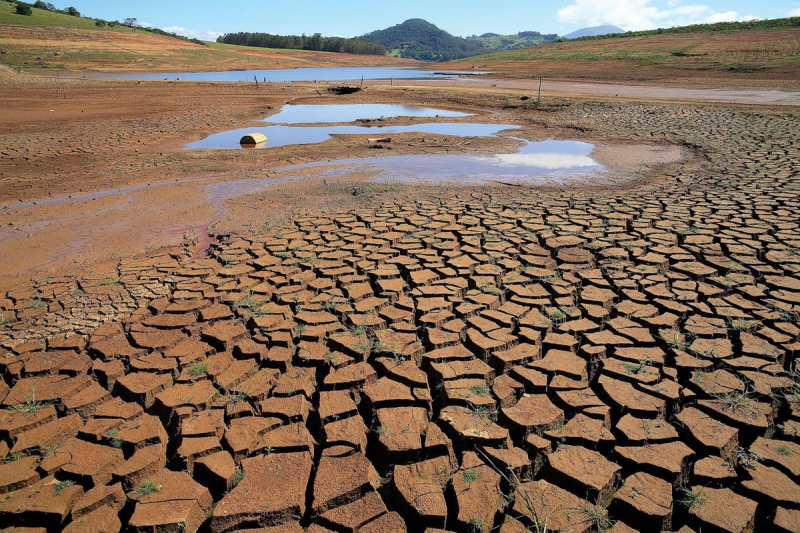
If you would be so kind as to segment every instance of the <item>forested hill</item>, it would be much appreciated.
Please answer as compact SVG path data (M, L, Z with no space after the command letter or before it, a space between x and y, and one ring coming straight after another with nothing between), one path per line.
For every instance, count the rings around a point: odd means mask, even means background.
M461 37L456 37L428 22L422 19L409 19L401 24L382 30L378 30L361 36L365 39L376 41L382 45L389 51L390 55L427 61L447 61L487 53L486 49L477 42L471 42Z
M377 42L359 38L325 37L318 32L310 36L302 35L277 35L265 33L256 33L240 32L238 33L225 34L217 38L218 43L268 48L306 50L333 52L366 55L386 55L386 48Z
M554 41L559 37L554 34L545 35L532 31L526 31L513 35L502 35L491 33L464 38L453 35L422 19L416 18L383 30L378 30L364 35L363 38L376 41L385 47L390 55L426 61L446 61L490 53L534 46Z

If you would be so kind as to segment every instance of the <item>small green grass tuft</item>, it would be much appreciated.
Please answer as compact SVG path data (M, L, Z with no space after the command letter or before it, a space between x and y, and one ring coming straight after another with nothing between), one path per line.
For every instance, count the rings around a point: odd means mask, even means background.
M627 374L637 375L641 372L645 365L644 361L640 361L639 365L628 362L623 362L623 366Z
M462 480L469 486L480 478L480 472L479 472L473 468L468 468L463 470L461 474L462 476Z
M481 397L488 397L490 393L490 390L487 384L477 384L470 387L471 392Z
M117 448L121 448L124 442L123 440L118 438L120 432L120 428L113 428L108 430L106 434L110 441L111 446Z
M727 410L735 414L741 411L747 410L751 404L751 395L746 391L742 392L736 391L726 392L728 393L715 394L712 396L723 404L723 409Z
M706 499L702 488L695 491L693 491L687 487L681 487L679 491L681 498L677 501L689 511L702 509L706 501Z
M162 487L159 484L152 480L146 480L139 483L134 491L136 495L142 497L146 497L156 493L160 491Z
M610 530L614 525L614 521L609 518L606 507L598 503L594 504L587 502L583 506L573 509L573 512L582 517L581 523L589 525L592 529L591 530L600 533L604 533Z
M7 410L16 413L23 413L32 417L34 416L47 407L55 405L58 403L52 400L44 401L36 399L36 393L33 389L30 397L23 396L23 401L13 405L6 407Z
M793 454L792 450L789 448L785 446L779 446L775 449L780 455L784 456L788 456Z
M484 522L480 519L476 518L472 518L467 525L467 531L470 533L482 533L484 530Z
M244 471L241 469L237 469L232 479L231 484L231 488L235 487L244 479L245 475Z
M68 487L73 486L76 484L74 480L64 480L66 481L61 481L54 484L54 492L56 496L60 496L63 491Z
M197 362L190 365L188 372L189 376L200 376L207 375L209 371L209 366L208 362Z

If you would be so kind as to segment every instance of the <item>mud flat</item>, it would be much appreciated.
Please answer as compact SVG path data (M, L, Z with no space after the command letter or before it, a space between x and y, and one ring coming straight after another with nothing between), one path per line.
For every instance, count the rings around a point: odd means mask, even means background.
M800 166L798 117L788 108L551 100L537 109L514 93L392 88L357 95L350 103L400 100L507 111L530 135L604 143L597 157L630 170L611 180L540 186L434 187L368 183L369 174L287 184L229 199L206 256L194 259L179 249L156 250L115 261L109 272L11 279L0 303L0 404L0 519L5 527L81 530L166 530L227 532L245 528L287 532L384 531L523 532L546 520L551 531L796 531L800 513L800 379L794 367L800 347ZM162 126L136 153L129 138L118 153L86 156L102 171L65 170L60 181L46 181L64 144L17 143L6 153L26 154L16 181L2 193L12 200L31 200L51 182L71 193L90 184L124 186L184 176L254 179L281 165L387 154L347 136L313 146L314 158L295 147L246 151L180 152L214 105L233 97L198 96L191 113L174 109L158 119L145 116L138 127ZM475 139L469 146L411 136L392 143L394 154L494 153L520 144L509 138ZM230 126L263 118L265 101L277 107L286 96L245 94L218 115ZM646 144L681 153L681 159L640 168L626 146ZM117 117L62 125L66 133L98 123L103 134L137 124ZM205 189L184 182L171 198L189 209ZM155 185L135 192L154 201L167 189ZM78 203L112 203L125 200L111 195ZM298 87L296 93L313 96L314 87ZM137 171L107 175L128 164ZM26 124L22 104L13 116Z

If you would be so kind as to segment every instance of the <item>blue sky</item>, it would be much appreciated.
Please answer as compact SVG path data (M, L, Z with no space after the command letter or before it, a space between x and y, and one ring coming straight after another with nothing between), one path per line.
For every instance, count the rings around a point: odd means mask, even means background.
M193 37L212 39L223 32L254 31L283 34L320 33L325 35L354 36L400 23L409 18L424 18L452 34L464 36L489 32L506 34L521 31L537 31L562 35L583 27L610 23L629 31L689 24L758 18L774 18L800 15L800 0L763 0L759 2L732 0L507 0L495 3L490 0L404 0L400 2L367 0L259 0L255 2L241 2L198 0L72 0L71 4L85 15L110 20L134 17L141 23ZM68 5L54 2L58 8Z

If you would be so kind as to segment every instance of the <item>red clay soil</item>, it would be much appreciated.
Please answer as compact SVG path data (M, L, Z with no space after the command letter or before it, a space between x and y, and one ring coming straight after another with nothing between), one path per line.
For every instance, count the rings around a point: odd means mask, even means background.
M332 532L522 532L546 525L552 531L793 531L798 521L800 414L796 360L800 347L799 131L796 114L785 108L556 100L537 107L508 91L387 88L361 94L347 102L405 101L498 111L484 120L517 120L527 137L599 139L620 147L649 143L677 148L683 159L649 167L630 166L630 149L609 150L604 157L622 162L613 180L542 186L372 187L354 178L238 197L226 204L237 215L220 220L206 253L194 258L179 248L152 250L110 262L103 274L78 264L76 276L59 272L8 280L0 301L0 522L6 528L68 530ZM137 118L86 105L95 117L81 121L73 108L63 106L47 128L26 117L21 96L9 120L38 140L66 131L69 143L94 145L95 154L69 156L64 145L12 140L2 162L5 198L35 198L54 183L69 193L77 189L228 172L235 178L281 163L378 152L359 142L331 141L309 151L178 153L186 137L210 127L213 105L221 104L218 121L226 126L258 117L282 101L280 86L260 94L225 86L217 88L81 82L69 88L82 104L107 87L144 114ZM120 124L138 128L146 142L120 135L118 151L104 148L99 138L121 130ZM405 138L396 153L444 153L441 140L424 149ZM165 88L179 96L148 109L142 97L163 95ZM478 154L512 146L503 139L472 146ZM196 115L170 103L194 95ZM171 199L192 202L191 187ZM302 86L291 94L313 96L314 87Z

